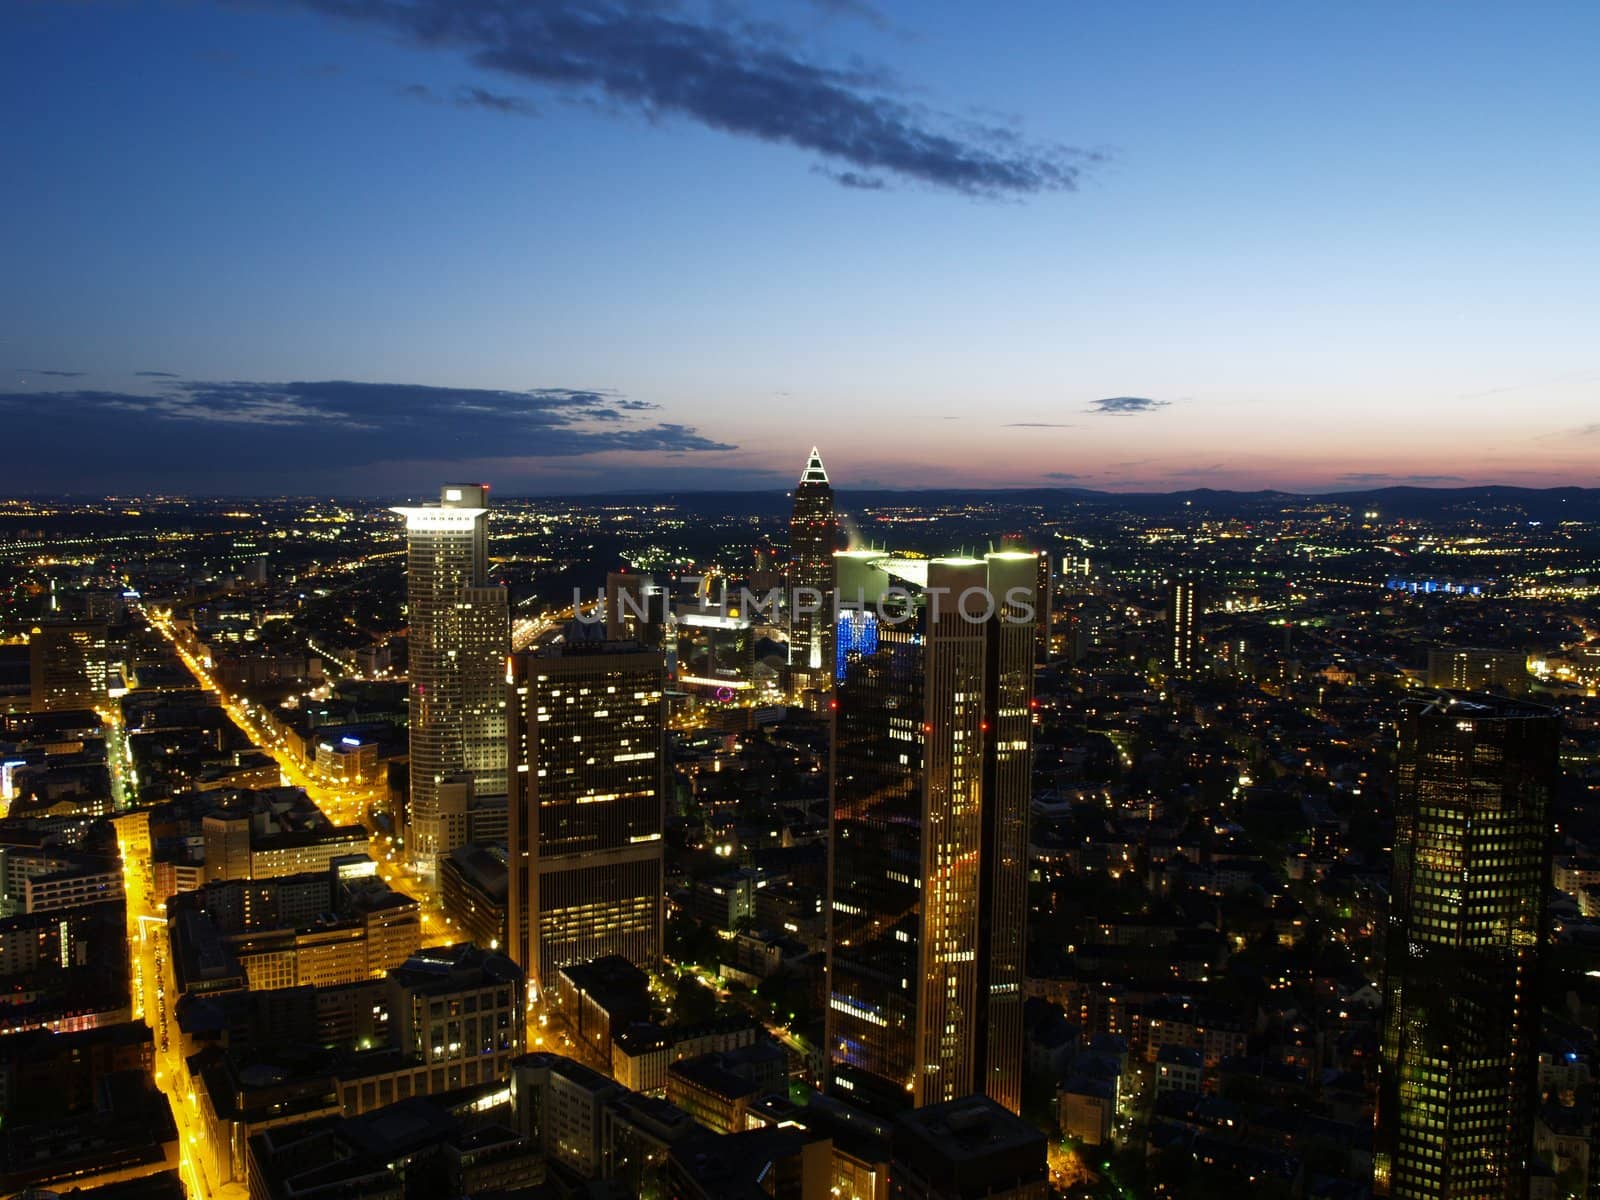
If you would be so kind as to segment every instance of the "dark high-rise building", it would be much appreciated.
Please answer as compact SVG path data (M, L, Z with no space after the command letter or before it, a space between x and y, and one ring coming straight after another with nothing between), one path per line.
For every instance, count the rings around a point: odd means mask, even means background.
M407 854L423 872L433 873L438 860L466 841L467 794L498 795L506 788L506 728L504 659L511 643L506 589L487 585L487 485L445 485L439 505L392 509L406 519L408 565L410 793L409 822L404 832Z
M1036 593L1037 620L1036 625L1037 647L1037 658L1040 664L1048 662L1051 652L1054 631L1053 620L1054 588L1055 580L1050 553L1046 551L1037 555L1038 574Z
M1171 583L1168 607L1171 636L1168 663L1170 672L1179 677L1187 677L1193 674L1196 663L1196 631L1198 618L1199 584L1194 575L1180 574Z
M650 647L659 647L663 642L668 624L668 591L647 574L624 571L614 571L607 574L605 611L607 641L634 641Z
M983 1093L1015 1112L1020 1106L1027 815L1029 803L1037 566L1033 552L1004 551L983 558L907 559L854 551L836 556L841 603L867 608L840 611L831 777L827 1035L830 1091L882 1111Z
M1559 719L1554 710L1502 697L1458 693L1405 703L1400 717L1392 892L1386 942L1385 1019L1375 1162L1378 1194L1405 1200L1519 1200L1527 1195L1537 1096L1539 1016L1537 981L1551 872L1551 799L1558 779Z
M661 654L632 643L612 643L595 638L512 656L509 678L512 691L507 881L508 954L528 973L531 987L552 993L561 966L614 954L648 969L660 959L663 917L664 733L664 660Z
M102 623L53 620L33 628L29 641L32 710L41 712L104 708L107 702L108 667L107 626Z
M837 526L832 489L818 451L814 446L796 489L790 527L790 559L787 582L790 603L789 658L791 668L818 683L825 683L832 675L833 658L834 556L837 540Z

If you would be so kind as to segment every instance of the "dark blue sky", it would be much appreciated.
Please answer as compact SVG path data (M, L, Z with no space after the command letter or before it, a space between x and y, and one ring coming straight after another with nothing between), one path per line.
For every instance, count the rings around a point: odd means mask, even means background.
M429 491L439 477L467 472L514 491L789 484L815 442L840 483L1335 487L1379 481L1593 482L1600 459L1600 362L1596 353L1600 10L1591 4L1020 4L1006 7L823 0L754 6L575 0L376 0L219 4L11 4L0 15L0 93L8 184L0 195L0 411L11 434L10 490Z

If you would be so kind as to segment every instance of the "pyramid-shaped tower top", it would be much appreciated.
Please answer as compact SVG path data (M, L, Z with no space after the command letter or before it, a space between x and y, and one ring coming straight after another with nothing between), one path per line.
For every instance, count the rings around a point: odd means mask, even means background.
M800 479L800 483L818 483L827 484L829 480L821 460L819 450L813 446L806 466Z

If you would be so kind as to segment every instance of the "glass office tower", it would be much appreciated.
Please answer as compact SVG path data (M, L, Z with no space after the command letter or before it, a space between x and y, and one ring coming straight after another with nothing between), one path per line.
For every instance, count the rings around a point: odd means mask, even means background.
M825 683L831 674L833 658L832 633L834 581L834 555L837 539L837 526L832 489L818 451L814 446L796 489L790 527L790 560L787 579L790 607L789 663L795 671L807 675L814 682Z
M665 735L663 655L636 644L577 639L539 652L513 655L508 674L513 697L509 752L513 766L508 808L508 953L527 973L532 987L551 992L561 966L616 953L645 969L657 966L662 946Z
M1392 892L1386 942L1385 1021L1375 1163L1377 1194L1410 1200L1509 1200L1526 1196L1533 1145L1540 1010L1537 989L1551 867L1552 797L1558 780L1559 718L1554 710L1499 696L1454 693L1405 703L1400 717Z
M404 833L407 855L422 872L433 873L438 860L465 842L465 805L445 794L468 784L476 795L501 795L506 787L506 705L503 661L511 643L506 589L487 585L487 485L445 485L439 505L392 509L406 519L409 680L410 789L409 819Z
M984 558L907 559L856 550L836 556L840 602L831 789L827 1042L830 1089L881 1112L983 1092L1014 1111L1021 1105L1022 1003L1027 816L1030 793L1037 556L1030 552L991 553Z

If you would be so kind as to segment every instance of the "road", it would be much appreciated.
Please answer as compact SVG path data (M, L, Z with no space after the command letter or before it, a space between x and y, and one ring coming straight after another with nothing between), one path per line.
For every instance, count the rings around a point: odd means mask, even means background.
M192 1200L247 1200L248 1190L239 1183L216 1183L205 1165L206 1155L201 1152L206 1133L182 1053L182 1041L173 1006L176 996L167 960L166 918L154 911L150 862L124 846L122 850L133 1016L150 1025L154 1039L154 1080L170 1103L179 1134L180 1173Z
M125 845L122 854L130 953L130 979L133 1015L149 1023L155 1040L155 1081L171 1104L180 1135L180 1171L192 1200L248 1200L248 1190L239 1183L215 1181L203 1150L206 1130L182 1053L182 1039L175 1012L176 992L168 958L170 952L165 915L155 908L151 862ZM309 776L247 702L220 689L210 671L179 642L168 618L146 613L149 624L168 640L199 686L215 693L230 718L257 747L275 758L285 784L301 787L333 823L369 825L368 809L386 793L380 785L343 789ZM382 877L393 889L421 898L424 945L447 944L461 939L454 923L437 910L437 903L418 877L404 866L388 839L374 834L368 846ZM103 715L107 726L108 757L117 809L123 809L135 802L127 783L128 753L119 711L109 709Z
M447 922L437 911L437 903L426 883L401 860L389 838L373 832L369 810L387 797L386 785L377 783L356 787L336 785L310 775L291 753L284 741L270 726L265 713L247 699L235 696L220 687L209 668L182 644L168 616L146 614L152 627L165 637L200 687L217 695L225 712L256 746L276 761L284 784L300 788L334 824L366 826L372 834L368 852L378 864L380 876L393 888L416 897L424 904L425 940L446 941Z

